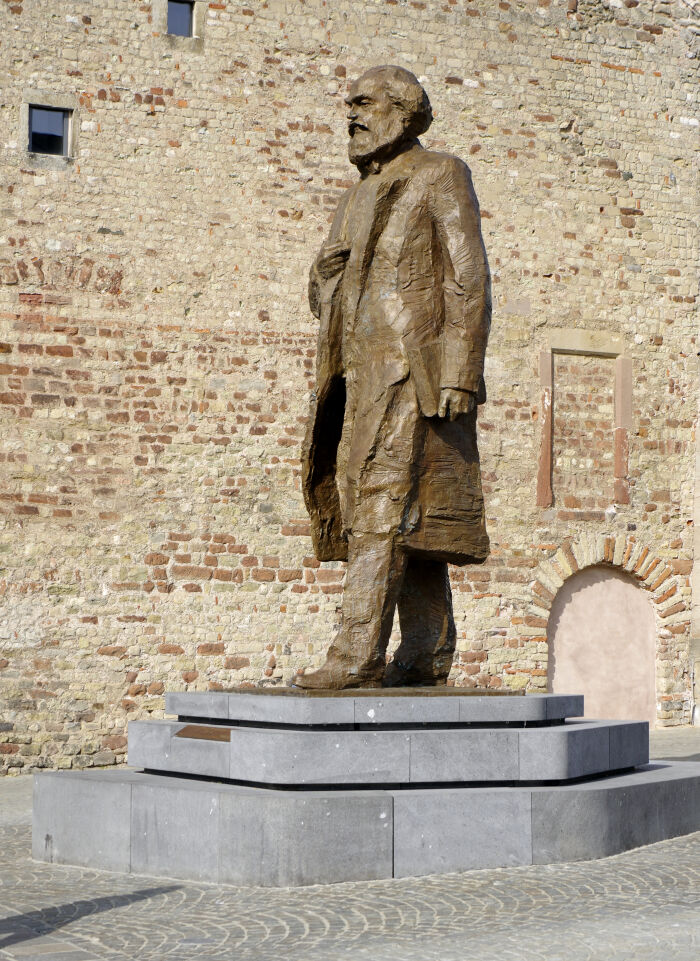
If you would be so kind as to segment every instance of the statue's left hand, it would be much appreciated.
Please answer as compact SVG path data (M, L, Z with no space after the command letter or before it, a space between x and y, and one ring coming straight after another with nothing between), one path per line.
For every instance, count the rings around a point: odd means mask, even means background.
M441 388L438 412L439 417L448 419L453 422L459 415L472 412L476 407L476 394L470 391L451 388Z
M343 270L350 254L350 248L344 243L327 244L323 247L317 258L314 266L320 276L324 280L328 280Z

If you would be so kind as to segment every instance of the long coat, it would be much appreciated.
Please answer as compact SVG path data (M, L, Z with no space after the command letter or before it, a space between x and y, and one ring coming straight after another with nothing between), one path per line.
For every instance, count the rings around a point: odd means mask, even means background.
M320 318L316 389L302 455L303 487L316 555L321 560L346 559L348 533L389 534L409 551L458 564L482 562L489 555L476 436L476 412L460 415L453 423L437 416L441 388L470 390L484 403L483 364L491 317L490 277L480 229L479 210L468 167L456 157L425 150L416 142L377 172L356 183L342 197L327 241L311 271L309 292L312 311ZM331 277L322 270L324 252L335 244L349 250L344 268Z

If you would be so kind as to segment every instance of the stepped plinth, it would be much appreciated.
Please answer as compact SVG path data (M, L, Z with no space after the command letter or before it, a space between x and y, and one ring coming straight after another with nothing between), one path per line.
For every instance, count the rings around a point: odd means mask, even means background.
M35 778L34 856L40 859L136 873L230 883L281 886L420 875L467 869L594 858L700 829L700 765L682 762L649 764L647 722L583 720L583 697L574 695L531 694L519 696L443 688L331 692L267 689L166 695L166 711L176 719L129 723L129 764L137 770L43 773Z

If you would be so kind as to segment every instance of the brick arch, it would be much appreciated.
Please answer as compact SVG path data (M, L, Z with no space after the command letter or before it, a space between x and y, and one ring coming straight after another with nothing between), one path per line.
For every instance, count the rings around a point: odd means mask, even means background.
M627 573L647 591L654 606L659 621L666 626L689 624L689 610L681 592L681 586L672 564L664 560L634 538L603 536L584 536L576 540L566 540L552 557L540 563L536 569L532 585L531 609L533 613L548 616L558 590L569 577L585 568L593 566L609 566Z
M540 640L548 644L546 634L549 617L556 595L566 580L583 570L592 567L607 567L628 574L649 595L657 622L656 661L657 702L659 709L657 722L663 725L687 722L690 709L690 678L687 646L690 632L690 610L683 594L683 578L688 562L676 560L667 561L633 537L584 535L576 539L565 541L554 554L535 568L527 616L513 618L513 624L529 624L540 629ZM527 688L541 688L545 682L548 654L544 654L539 670L532 672Z

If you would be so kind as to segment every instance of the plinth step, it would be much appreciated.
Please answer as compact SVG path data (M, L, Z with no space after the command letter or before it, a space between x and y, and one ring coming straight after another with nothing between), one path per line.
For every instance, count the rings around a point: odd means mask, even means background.
M186 719L223 720L267 724L308 725L459 724L550 723L583 715L583 695L530 694L519 696L496 694L488 696L481 694L471 695L457 688L398 689L317 693L274 688L253 690L241 689L230 692L167 692L166 697L166 712Z
M565 781L634 767L648 762L648 722L606 721L572 721L547 727L452 727L432 729L428 727L362 729L261 727L164 721L134 721L129 724L129 764L147 770L279 786L338 785L389 785L485 782L505 783Z
M700 829L700 764L664 761L628 774L580 784L543 787L410 789L403 791L279 791L132 772L48 772L35 775L33 856L39 860L156 876L249 885L286 886L424 875L462 870L588 859L605 856Z

